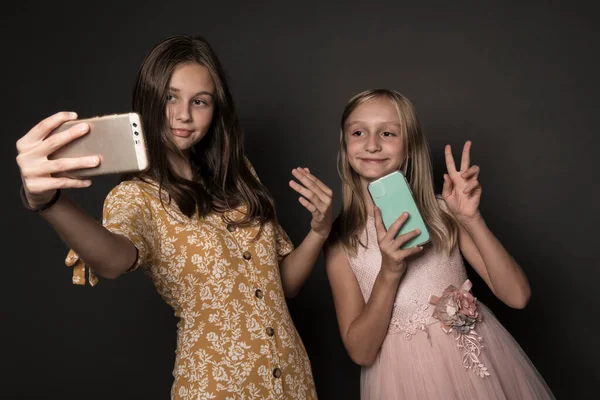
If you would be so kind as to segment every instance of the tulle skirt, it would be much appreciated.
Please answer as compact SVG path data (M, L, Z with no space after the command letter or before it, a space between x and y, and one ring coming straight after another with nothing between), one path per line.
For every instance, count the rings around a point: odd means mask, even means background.
M551 391L528 357L510 334L499 322L490 310L480 302L477 309L484 319L476 325L476 331L481 337L483 347L479 355L477 366L483 365L476 374L475 368L467 369L463 364L464 350L458 347L453 333L446 334L437 323L427 327L428 334L420 330L408 340L403 334L388 334L382 346L377 359L373 365L362 369L361 378L361 400L429 399L434 400L468 400L477 399L488 400L555 399Z

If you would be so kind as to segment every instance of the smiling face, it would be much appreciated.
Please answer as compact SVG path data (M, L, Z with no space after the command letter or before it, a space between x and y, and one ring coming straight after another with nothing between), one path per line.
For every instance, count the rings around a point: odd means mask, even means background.
M402 133L400 117L398 110L389 98L377 97L366 101L355 108L347 118L344 128L344 132L346 143L346 150L348 162L353 170L359 175L363 183L368 183L399 169L405 158L405 143Z
M180 151L185 154L206 135L211 125L214 112L215 96L215 85L208 68L194 62L188 62L177 65L169 81L166 112L171 134L170 138Z

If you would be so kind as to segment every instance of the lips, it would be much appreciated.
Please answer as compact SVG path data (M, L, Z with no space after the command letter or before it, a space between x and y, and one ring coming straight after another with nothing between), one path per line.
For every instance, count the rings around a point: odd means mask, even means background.
M367 158L360 158L361 161L365 163L372 164L380 164L385 162L387 160L385 159Z
M190 137L193 132L192 130L182 129L177 129L171 128L173 135L184 138Z

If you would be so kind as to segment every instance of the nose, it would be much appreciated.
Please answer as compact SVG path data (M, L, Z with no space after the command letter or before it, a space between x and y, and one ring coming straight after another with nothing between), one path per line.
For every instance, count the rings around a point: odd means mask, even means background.
M178 121L182 122L186 122L190 120L191 118L191 114L189 108L189 106L183 102L179 102L179 103L174 105L175 119Z
M372 134L368 135L367 140L365 144L365 151L372 153L376 152L381 150L381 146L379 138L379 136L375 134Z

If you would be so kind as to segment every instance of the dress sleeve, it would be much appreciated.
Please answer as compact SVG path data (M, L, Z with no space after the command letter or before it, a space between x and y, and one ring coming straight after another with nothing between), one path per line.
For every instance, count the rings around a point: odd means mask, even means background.
M276 224L276 247L278 259L279 261L289 254L294 250L294 246L292 242L283 228L278 224Z
M148 265L152 257L153 233L152 214L148 199L138 183L127 181L120 184L111 190L104 202L102 223L105 228L114 233L125 237L133 243L137 250L137 257L135 263L127 272L135 271L139 266ZM85 284L85 264L74 251L70 250L65 261L66 266L73 267L73 284ZM98 281L92 269L88 267L90 285L94 286Z

